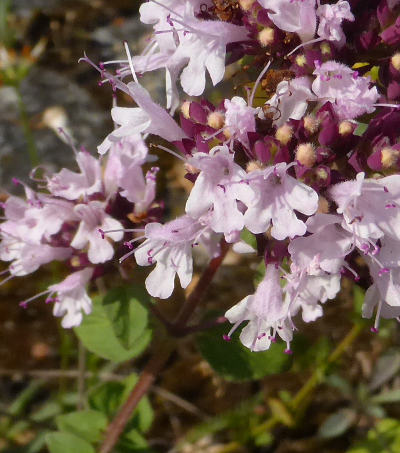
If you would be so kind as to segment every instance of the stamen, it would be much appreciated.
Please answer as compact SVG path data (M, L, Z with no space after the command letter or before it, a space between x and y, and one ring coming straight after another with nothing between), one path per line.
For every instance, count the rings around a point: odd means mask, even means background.
M256 90L260 82L270 66L272 61L270 60L264 68L260 73L256 80L256 81L252 89L248 103L249 106L252 107Z
M48 290L46 290L33 296L19 303L20 306L24 308L26 308L27 304L30 302L50 293L52 291Z
M324 40L324 38L317 38L312 40L311 40L301 44L294 48L291 52L287 54L287 57L291 56L291 55L299 49L305 46L310 44L314 44L318 42L320 42Z
M156 145L152 144L149 146L154 147L155 147L165 151L177 158L183 161L184 162L186 162L186 159L175 152L166 147L163 146L158 144Z
M138 85L139 83L136 73L134 69L132 60L129 48L128 43L127 41L124 41L124 44L125 50L128 58L129 66L134 80Z

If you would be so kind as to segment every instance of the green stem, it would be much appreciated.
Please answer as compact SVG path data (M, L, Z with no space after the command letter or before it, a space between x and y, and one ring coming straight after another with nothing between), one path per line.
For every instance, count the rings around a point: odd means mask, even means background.
M337 361L346 351L359 335L364 328L364 324L355 324L345 337L337 346L324 363L319 366L300 389L294 397L290 405L290 408L294 415L295 419L304 412L309 398L316 387L320 384L327 372L329 365ZM275 416L272 416L260 425L254 428L253 434L256 435L270 430L280 423L280 419Z
M23 100L22 95L19 84L16 84L15 89L17 94L20 119L23 131L27 146L28 153L31 165L35 167L39 164L39 160L38 153L33 134L30 125L29 118L27 113L25 104Z

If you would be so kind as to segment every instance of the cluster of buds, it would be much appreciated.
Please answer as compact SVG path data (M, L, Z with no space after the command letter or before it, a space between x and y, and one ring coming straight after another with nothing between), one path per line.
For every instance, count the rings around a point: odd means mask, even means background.
M102 175L99 161L84 152L76 154L81 174L66 170L45 179L49 195L37 194L26 188L27 202L11 196L5 203L6 220L1 227L2 242L0 259L13 261L8 271L13 275L25 275L49 260L79 258L82 269L48 290L49 297L56 293L55 314L65 314L64 326L79 324L82 309L88 313L91 304L81 286L93 276L98 266L112 259L115 250L109 240L122 241L131 249L122 259L132 255L140 266L156 265L145 280L148 294L162 299L172 296L176 273L183 288L187 287L193 276L193 247L203 245L211 258L218 255L222 237L238 253L257 253L265 259L265 276L253 295L247 296L224 314L233 325L225 340L246 320L239 338L252 351L267 350L279 335L286 343L289 354L297 313L308 323L323 315L323 304L337 296L343 278L361 279L368 286L362 316L371 317L376 313L373 331L378 329L379 319L400 317L400 108L400 54L395 50L400 41L399 0L362 1L276 0L244 0L225 2L206 0L150 0L140 6L140 21L153 26L154 32L142 54L131 57L126 43L127 60L95 64L86 56L82 59L100 71L101 83L110 83L114 91L121 90L136 103L137 107L113 107L110 114L116 126L97 149L108 158ZM154 169L143 176L142 166L148 158L145 140L151 134L171 143L169 147L159 146L181 161L193 186L185 204L185 214L164 224L150 213L155 194ZM247 95L230 97L215 105L204 97L207 73L214 87L224 79L226 65L237 62L250 67L246 74L257 74L244 88ZM166 88L166 109L156 104L139 81L148 71L165 70ZM117 211L122 200L140 224L138 229L126 224L126 211ZM240 238L245 229L256 237L257 251ZM126 241L131 231L143 234ZM181 88L191 99L181 100ZM173 117L180 105L179 122Z

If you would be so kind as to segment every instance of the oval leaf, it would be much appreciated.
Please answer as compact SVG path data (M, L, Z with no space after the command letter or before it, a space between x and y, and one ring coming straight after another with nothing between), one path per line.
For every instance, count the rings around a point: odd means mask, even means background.
M45 441L50 453L95 453L94 448L86 441L74 435L69 433L58 432L54 432L46 435Z
M353 410L349 409L340 409L340 410L328 417L323 423L320 427L318 433L319 437L324 438L332 438L340 436L348 430L356 419L356 414Z
M93 300L93 309L91 315L85 317L81 325L74 329L77 335L88 350L104 358L118 363L128 360L140 354L147 346L151 339L151 331L147 326L148 320L147 311L139 301L138 294L143 294L123 288L116 288L109 293L102 299L96 296Z

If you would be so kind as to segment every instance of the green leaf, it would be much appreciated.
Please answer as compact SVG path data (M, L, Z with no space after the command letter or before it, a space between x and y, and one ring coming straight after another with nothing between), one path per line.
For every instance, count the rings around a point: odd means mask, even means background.
M283 424L290 427L294 426L295 422L292 415L289 411L286 405L280 400L276 398L268 398L268 402L272 415L278 419Z
M257 250L257 243L255 235L245 228L241 231L240 237L241 239L242 240L252 247L256 250Z
M358 125L356 129L354 130L353 134L357 136L362 136L364 134L368 127L368 124L364 123L358 123Z
M351 427L354 422L356 418L356 413L354 410L345 408L339 410L335 413L329 416L322 424L319 429L318 433L319 437L324 438L332 438L340 436L344 433Z
M374 404L379 404L392 403L399 402L400 400L400 389L396 389L394 390L386 391L370 398L370 401Z
M375 390L395 376L400 369L400 353L397 349L393 349L388 351L383 355L379 358L374 368L369 386L370 390Z
M357 443L346 452L348 453L392 453L400 451L400 422L397 420L388 418L377 423L376 427L368 431L366 439Z
M197 336L197 344L202 355L216 372L228 380L235 381L255 380L271 374L280 373L287 370L291 364L291 357L284 353L285 345L282 341L272 345L268 351L258 352L253 352L241 344L239 340L239 333L235 332L230 341L224 341L223 336L229 328L228 324L223 324L207 331Z
M125 433L120 439L115 449L115 453L150 453L151 451L147 443L147 442L139 432L135 430L131 430Z
M124 288L116 288L106 295L103 300L99 297L93 298L93 309L90 316L85 317L81 325L74 329L77 335L88 350L104 358L118 363L128 360L140 354L147 346L151 339L151 331L147 326L147 311L139 301L139 297L145 297L143 292Z
M107 293L103 300L103 306L107 316L111 322L115 335L126 349L132 348L137 340L143 333L147 325L148 318L147 311L141 302L147 300L150 304L150 298L143 289L139 288L118 287L111 290Z
M84 410L62 415L56 417L56 424L59 430L63 432L67 432L75 435L90 442L98 442L101 438L101 433L106 429L108 421L106 416L100 412L92 410Z
M89 403L92 409L99 411L105 414L109 419L113 418L119 409L129 396L138 379L137 374L133 374L121 382L108 382L103 384L89 394ZM127 425L127 429L136 429L144 433L150 428L154 417L153 410L147 397L143 397L134 412L130 421Z
M58 432L54 432L46 435L46 444L50 452L51 453L95 453L94 448L86 441L74 435L69 433Z

